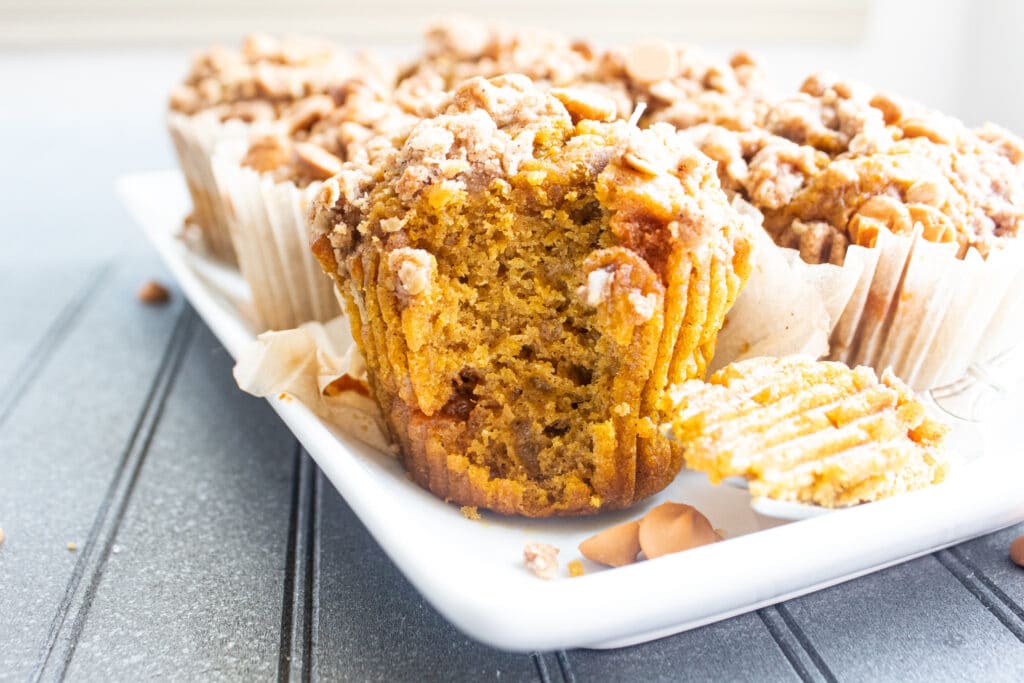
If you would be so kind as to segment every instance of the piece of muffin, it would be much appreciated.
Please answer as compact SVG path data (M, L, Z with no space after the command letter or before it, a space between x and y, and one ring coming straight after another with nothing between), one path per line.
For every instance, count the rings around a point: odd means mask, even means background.
M780 359L756 358L734 363L713 374L706 383L691 380L671 389L671 432L683 446L687 466L706 473L714 484L733 475L747 478L752 495L838 508L879 499L940 482L948 469L942 445L948 428L928 416L924 408L905 384L888 371L878 377L871 369L795 356Z
M371 385L412 478L441 498L510 514L537 516L585 514L625 507L669 484L681 465L680 454L658 430L660 398L668 385L703 375L724 316L749 273L750 234L720 189L713 163L664 125L642 132L626 122L574 121L563 104L524 76L469 79L453 92L442 114L418 123L396 156L370 174L349 166L326 184L313 209L314 251L344 294L357 342L366 358Z
M366 78L368 73L390 84L392 77L371 61L352 57L333 44L318 39L294 37L279 39L264 35L254 34L247 37L238 51L215 45L196 56L186 77L172 92L169 99L168 126L195 208L189 222L196 227L211 255L232 263L236 258L229 228L227 210L217 186L211 163L216 146L226 140L247 140L250 134L269 131L272 123L295 116L296 110L307 106L306 98L333 93L355 77Z

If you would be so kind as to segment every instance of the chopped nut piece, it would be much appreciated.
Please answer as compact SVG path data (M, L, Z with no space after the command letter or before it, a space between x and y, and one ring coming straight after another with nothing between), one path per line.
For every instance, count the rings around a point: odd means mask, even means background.
M556 578L558 567L557 556L559 552L558 547L543 543L529 543L523 548L524 565L540 578L548 580Z
M623 566L635 562L641 549L639 537L640 521L633 520L604 530L580 543L579 548L584 557L598 563L614 567Z
M477 506L461 506L460 511L466 519L475 521L481 519Z
M430 286L432 273L436 262L431 254L423 250L404 247L395 250L388 256L388 262L391 269L397 272L398 281L405 293L411 296L416 296L428 290Z
M598 92L581 88L556 88L551 90L551 94L557 98L564 105L574 121L587 120L609 121L615 118L617 111L617 106L613 99Z
M646 557L650 559L720 541L721 539L706 517L690 505L666 502L650 510L639 522L639 544Z
M573 578L583 576L585 572L582 562L579 560L574 560L568 563L569 576Z
M170 299L170 292L165 286L154 280L149 280L142 285L137 293L137 297L140 302L151 305L167 303Z
M339 173L342 169L343 163L341 159L313 143L296 143L295 148L295 156L297 167L303 172L317 179L325 180Z

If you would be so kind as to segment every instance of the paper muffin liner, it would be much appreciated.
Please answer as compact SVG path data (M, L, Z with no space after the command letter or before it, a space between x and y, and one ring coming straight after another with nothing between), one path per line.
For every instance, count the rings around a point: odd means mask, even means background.
M326 323L310 322L291 330L263 332L243 350L233 369L235 380L242 390L259 397L276 397L284 394L298 400L333 427L357 438L376 449L393 454L397 451L388 437L379 408L370 395L364 362L353 341L348 320L340 316Z
M203 244L211 256L229 263L236 263L237 259L230 233L227 213L212 167L212 158L216 148L220 143L229 140L246 140L258 126L238 120L222 121L210 111L189 116L171 111L167 119L167 124L193 203L192 223L198 228Z
M300 189L292 181L278 182L240 164L247 142L229 139L218 146L213 159L214 176L223 197L227 220L241 273L251 288L254 306L264 328L279 330L294 328L307 321L326 321L339 315L341 311L331 278L325 274L310 250L307 210L322 183L315 183Z
M756 248L756 265L748 284L732 309L720 336L713 368L754 355L780 355L804 353L883 370L888 367L918 392L947 385L963 377L972 365L986 362L1024 342L1024 243L1009 240L984 258L972 248L963 259L957 258L955 245L925 241L919 228L909 235L897 235L883 229L874 248L849 246L843 266L804 263L795 249L776 247L762 230Z

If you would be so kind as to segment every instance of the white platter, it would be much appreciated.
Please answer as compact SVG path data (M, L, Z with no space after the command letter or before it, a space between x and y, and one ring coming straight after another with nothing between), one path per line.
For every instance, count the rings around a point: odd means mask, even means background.
M467 635L498 648L521 651L576 647L618 647L666 636L827 587L1023 520L1024 459L1016 446L1014 426L1024 421L1024 403L1019 392L999 402L998 416L980 428L963 424L956 427L957 443L965 460L942 485L888 500L787 523L755 513L746 490L729 486L712 487L703 475L684 471L667 490L629 511L582 519L532 520L485 515L473 522L410 482L395 459L329 428L297 401L273 399L270 403L398 567L434 607ZM168 266L192 305L234 357L255 335L246 317L246 288L237 273L195 255L176 235L190 204L179 173L172 171L130 175L119 180L118 192ZM639 515L664 500L691 503L727 536L724 542L612 570L584 561L586 575L569 579L564 565L579 557L576 544L594 532ZM561 548L559 579L542 581L522 567L522 546L534 540Z

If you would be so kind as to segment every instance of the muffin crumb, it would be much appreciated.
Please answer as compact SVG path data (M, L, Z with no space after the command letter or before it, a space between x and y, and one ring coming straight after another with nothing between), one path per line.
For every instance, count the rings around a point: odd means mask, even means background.
M583 576L585 572L583 565L581 561L577 559L572 561L568 565L569 576L573 578Z
M465 505L460 508L460 511L466 519L475 521L481 519L477 506L469 505Z
M525 566L538 577L547 580L553 579L557 575L558 565L557 556L559 552L558 548L549 544L541 543L529 543L524 547L523 556Z
M149 280L140 287L137 293L137 297L140 302L149 305L159 305L168 303L170 299L170 291L163 285L155 280Z
M68 542L66 546L67 550L73 552L77 550L77 544L74 542Z

